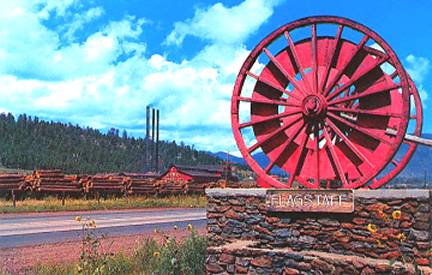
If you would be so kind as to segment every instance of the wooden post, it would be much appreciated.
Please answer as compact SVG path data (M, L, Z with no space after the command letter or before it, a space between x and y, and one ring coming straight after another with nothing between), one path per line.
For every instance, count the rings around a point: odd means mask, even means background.
M405 134L404 140L410 141L419 144L432 147L432 140L424 138L419 137L414 135ZM393 129L389 128L387 128L386 131L387 134L392 135L397 135L397 131Z
M62 206L66 205L65 204L65 193L63 190L62 195Z
M128 200L128 192L125 188L124 195L124 197L127 202Z
M15 209L16 205L16 198L14 190L11 190L11 193L13 202L13 206Z

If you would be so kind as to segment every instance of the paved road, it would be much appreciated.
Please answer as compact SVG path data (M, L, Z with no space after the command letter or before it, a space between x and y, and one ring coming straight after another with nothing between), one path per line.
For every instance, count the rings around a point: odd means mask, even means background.
M113 236L133 234L150 232L155 229L164 230L171 229L175 225L181 227L185 227L190 223L195 227L200 227L206 225L205 209L158 209L156 210L130 210L108 211L99 211L80 213L36 214L32 215L25 214L7 215L0 216L0 248L14 247L47 243L52 243L80 238L81 227L74 219L76 215L81 215L82 219L93 219L96 221L98 234L103 234L107 236Z

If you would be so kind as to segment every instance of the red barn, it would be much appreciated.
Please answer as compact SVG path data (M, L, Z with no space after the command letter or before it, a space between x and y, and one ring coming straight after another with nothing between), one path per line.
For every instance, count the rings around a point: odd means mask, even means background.
M161 175L161 180L176 182L194 182L199 183L217 181L224 178L226 167L219 165L208 165L194 166L176 165L172 165L165 173Z

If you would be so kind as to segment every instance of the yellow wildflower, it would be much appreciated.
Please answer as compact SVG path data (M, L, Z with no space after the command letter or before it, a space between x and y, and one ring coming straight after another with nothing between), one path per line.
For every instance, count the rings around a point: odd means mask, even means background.
M75 219L76 222L81 222L81 216L76 216Z
M193 229L193 228L192 224L188 224L187 229L187 230L191 232Z
M159 257L160 256L160 252L159 251L155 251L153 254L153 257Z
M403 242L404 241L407 239L406 235L403 233L401 233L397 235L397 238L401 241Z
M378 230L376 225L372 224L368 224L367 228L369 232L373 234L377 233Z
M401 214L402 214L400 210L396 210L392 212L392 218L395 220L400 220L401 218Z
M92 228L96 228L96 222L94 220L90 220L88 224L88 226Z

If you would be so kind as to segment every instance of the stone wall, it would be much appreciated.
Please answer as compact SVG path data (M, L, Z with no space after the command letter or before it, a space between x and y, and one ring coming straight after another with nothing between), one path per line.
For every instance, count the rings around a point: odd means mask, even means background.
M432 209L431 190L358 190L354 191L355 203L355 211L351 214L297 213L268 213L265 203L265 189L207 189L208 201L207 212L208 224L209 256L207 265L209 273L216 273L220 272L237 273L241 271L263 273L274 272L279 273L286 269L293 273L308 269L323 273L328 273L327 269L331 269L332 273L347 269L350 273L373 272L386 272L384 267L396 270L404 270L401 266L402 257L409 262L428 268L432 262L432 255L428 253L432 243L431 231L432 227ZM349 261L362 262L365 258L367 264L355 266ZM264 259L258 262L251 261L257 258ZM400 212L402 216L391 216Z

